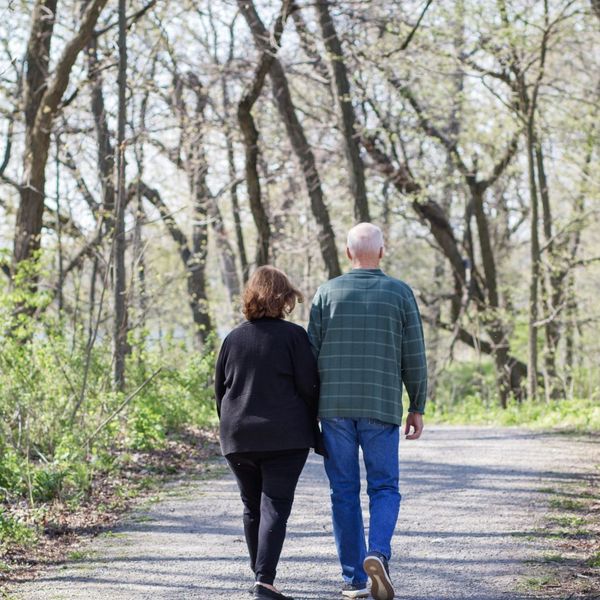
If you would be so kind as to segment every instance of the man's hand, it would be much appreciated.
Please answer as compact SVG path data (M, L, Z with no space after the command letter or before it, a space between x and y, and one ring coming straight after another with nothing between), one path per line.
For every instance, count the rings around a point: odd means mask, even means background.
M405 432L405 436L407 440L415 440L420 437L424 427L423 422L423 415L416 413L409 413L406 419ZM411 427L414 430L411 434Z

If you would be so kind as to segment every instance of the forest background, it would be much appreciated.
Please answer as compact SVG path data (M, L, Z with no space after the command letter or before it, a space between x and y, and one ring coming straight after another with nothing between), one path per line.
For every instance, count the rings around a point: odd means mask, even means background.
M600 429L599 320L600 265L599 212L600 3L596 0L466 0L214 1L0 0L0 269L0 544L31 540L48 513L31 510L52 503L74 508L89 500L99 478L124 468L136 452L164 448L170 439L214 424L211 372L220 340L241 318L239 295L252 269L267 262L285 270L307 297L290 318L305 325L317 285L349 268L344 256L345 234L355 222L372 221L382 228L386 242L383 270L413 286L425 321L430 375L428 419L573 427L587 430Z

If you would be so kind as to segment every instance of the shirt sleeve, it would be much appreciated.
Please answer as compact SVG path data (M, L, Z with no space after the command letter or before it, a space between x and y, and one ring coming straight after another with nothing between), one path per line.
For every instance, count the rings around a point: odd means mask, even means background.
M402 380L409 398L409 412L424 414L427 392L427 365L422 323L417 303L412 292L404 305L404 324L402 342L401 366Z
M316 418L318 410L319 392L319 381L317 365L307 333L300 327L295 337L294 358L293 362L295 386L299 394L308 406L311 416Z
M322 298L318 289L314 297L311 307L308 329L308 335L314 356L318 358L320 352L322 341Z
M222 400L225 394L226 389L225 384L225 367L227 350L226 349L226 344L227 340L225 339L222 344L216 363L215 370L214 384L216 405L217 414L220 418Z

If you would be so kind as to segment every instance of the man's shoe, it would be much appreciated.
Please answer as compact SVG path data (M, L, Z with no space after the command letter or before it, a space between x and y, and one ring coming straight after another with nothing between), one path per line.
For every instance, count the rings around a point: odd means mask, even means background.
M367 586L367 582L360 584L353 584L347 583L342 586L341 592L343 596L350 598L365 598L369 596L369 590Z
M365 558L363 564L364 569L371 579L371 595L376 600L393 600L395 593L389 574L388 562L386 558L379 553L370 553Z
M294 598L272 590L258 583L256 583L252 590L254 600L255 599L266 600L294 600Z

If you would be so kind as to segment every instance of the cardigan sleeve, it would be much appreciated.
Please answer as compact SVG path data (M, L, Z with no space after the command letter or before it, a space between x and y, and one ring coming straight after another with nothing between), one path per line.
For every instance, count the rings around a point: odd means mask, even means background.
M308 335L314 356L318 358L321 349L322 341L322 302L320 292L320 290L317 290L312 303L310 313L310 317L308 327Z
M300 396L308 405L311 415L316 417L318 411L319 389L319 381L317 363L312 350L309 338L305 330L299 327L295 336L294 345L294 355L293 359L294 377L295 386Z
M214 387L217 413L220 419L221 405L226 390L225 385L225 368L227 353L227 337L223 342L217 359L215 368Z

